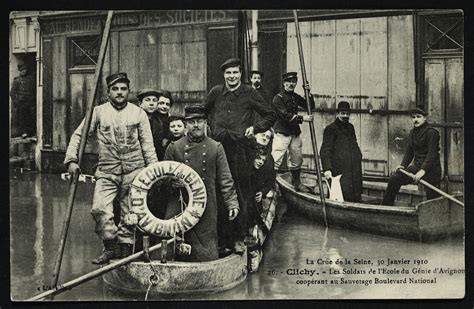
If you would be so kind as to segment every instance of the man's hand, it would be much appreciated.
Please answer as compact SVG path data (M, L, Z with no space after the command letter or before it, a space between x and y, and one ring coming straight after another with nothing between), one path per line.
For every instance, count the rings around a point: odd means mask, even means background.
M307 84L303 84L302 86L304 90L308 90L310 93L310 87L309 83L305 83Z
M68 165L68 173L73 176L76 177L78 177L81 173L81 171L79 165L75 162L70 162Z
M229 221L230 221L234 220L237 216L239 212L239 209L236 208L234 209L229 210Z
M333 177L332 174L331 170L328 170L324 172L324 175L326 179L331 179Z
M169 141L168 139L164 138L162 141L162 146L165 147Z
M397 165L396 171L397 171L401 169L405 169L405 167L400 165L398 167Z
M303 117L303 121L306 122L312 122L314 117L312 116L314 115L304 115Z
M245 132L245 137L250 138L254 136L254 128L255 127L251 126L247 128Z
M261 202L262 198L262 192L257 192L255 196L255 200L257 203Z
M419 181L425 174L425 170L421 169L416 173L414 178L415 182L419 182Z

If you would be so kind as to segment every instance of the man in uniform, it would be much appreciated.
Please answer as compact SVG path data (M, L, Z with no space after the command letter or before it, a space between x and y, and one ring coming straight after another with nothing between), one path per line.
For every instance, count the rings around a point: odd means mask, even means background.
M323 136L323 140L320 151L320 155L322 164L322 169L326 178L330 179L334 176L342 174L340 181L344 200L352 202L360 202L362 190L362 168L361 164L362 156L355 133L354 126L349 122L350 112L350 104L345 101L338 102L336 118L334 122L330 124L324 129Z
M304 122L308 122L313 121L313 115L306 115L302 116L298 115L298 105L307 110L307 105L305 99L294 92L297 82L297 72L288 72L283 74L283 90L273 97L272 106L276 113L277 119L273 127L275 134L272 147L272 154L275 164L274 169L278 170L283 160L284 155L288 150L288 167L291 171L293 184L296 190L302 192L309 192L308 188L302 184L300 180L301 166L303 162L301 132L299 125ZM314 107L314 102L311 97L312 103Z
M13 127L12 130L12 137L23 136L23 137L36 135L36 86L35 75L31 73L26 64L22 63L18 64L20 75L13 80L12 87L10 93L12 104L13 117L12 122Z
M212 136L215 140L221 143L224 148L235 184L240 208L240 214L236 221L236 226L232 229L235 252L243 253L245 249L243 242L246 232L251 223L248 217L248 208L252 203L250 193L251 182L249 161L252 155L251 138L257 133L267 131L276 119L273 111L255 89L248 85L241 83L241 61L237 58L231 58L221 65L226 84L214 86L210 91L204 103L209 119ZM257 123L253 123L253 113L258 113L262 117Z
M97 170L95 174L96 182L91 213L96 223L95 230L98 236L103 240L104 248L103 252L98 258L93 260L93 264L103 264L114 258L123 258L131 254L134 241L133 232L133 227L125 224L123 219L130 211L128 199L129 186L142 168L158 161L155 152L152 135L148 118L144 110L134 104L128 103L129 83L126 73L115 73L106 78L109 102L95 107L93 111L89 135L96 134L99 146L99 158ZM78 151L84 119L72 136L68 146L64 163L71 174L81 173L78 163ZM118 227L114 224L113 202L115 198L119 199L121 211L121 220Z
M400 168L404 169L409 172L415 175L415 181L422 179L435 186L439 187L441 180L441 166L439 152L440 148L439 144L440 136L438 131L428 124L426 118L427 114L422 105L411 110L412 115L413 129L409 132L406 151L400 166L397 167L396 172L391 175L383 200L382 205L394 205L395 198L401 186L413 182L413 179L399 171ZM427 199L433 199L440 196L436 191L426 188Z
M185 107L185 119L188 132L186 136L170 144L166 150L164 160L170 160L184 163L192 168L197 172L204 182L207 194L207 203L205 211L197 224L191 230L187 232L185 238L192 246L191 255L185 260L196 262L203 262L218 259L219 255L218 247L217 224L217 220L218 206L223 207L227 210L229 221L234 220L239 212L239 206L236 192L224 149L221 144L204 135L207 125L205 110L203 104ZM216 195L217 190L220 194L223 201L223 205L218 205ZM178 214L181 210L176 208L173 213ZM171 211L167 209L167 215Z

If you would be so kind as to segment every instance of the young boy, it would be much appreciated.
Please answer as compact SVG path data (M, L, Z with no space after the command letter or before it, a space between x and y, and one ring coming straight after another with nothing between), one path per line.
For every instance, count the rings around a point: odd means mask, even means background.
M163 134L162 126L160 117L157 112L158 106L158 100L162 95L162 93L156 90L147 88L140 91L137 95L137 97L140 101L139 105L147 114L149 120L152 133L153 137L154 145L156 153L158 153L158 148L160 145Z
M176 141L178 140L185 135L185 127L184 118L179 116L171 115L168 119L169 123L170 139L168 143L165 148L168 146L171 141Z

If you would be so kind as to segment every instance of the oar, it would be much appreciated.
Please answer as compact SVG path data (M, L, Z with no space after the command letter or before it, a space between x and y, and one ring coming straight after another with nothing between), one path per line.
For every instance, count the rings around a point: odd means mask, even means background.
M103 65L106 50L110 32L112 18L113 16L113 11L108 11L108 13L100 48L98 62L96 66L93 83L93 90L92 95L87 103L87 107L86 114L82 131L80 144L78 152L78 164L81 164L86 145L88 133L92 117L93 107L97 94L98 84L100 75ZM70 186L67 204L66 216L64 220L60 243L55 262L53 277L53 286L56 286L58 282L64 249L66 241L73 208L79 175L77 173L72 179Z
M326 213L326 206L321 175L320 161L318 153L317 139L316 136L313 122L309 122L310 129L310 133L312 144L312 148L314 156L316 168L318 184L319 188L321 203L322 203L323 216L326 228L328 225ZM308 84L304 62L304 58L303 54L301 38L298 19L296 10L292 10L294 15L296 32L298 47L299 56L302 74L303 84L306 85ZM308 115L312 115L309 93L309 89L306 87L304 87L306 103L307 103L307 109Z
M119 267L128 263L144 255L146 251L143 250L127 257L109 264L79 277L47 291L30 298L26 301L35 301L59 294L67 290L69 290L78 285L86 282ZM153 246L148 249L148 252L152 252L162 247L162 243ZM166 241L167 245L174 241L174 237Z
M452 196L443 191L436 187L432 185L426 181L422 179L421 179L418 181L428 188L434 191L435 191L445 197L457 204L463 207L464 207L464 203L463 203ZM415 180L415 175L405 170L400 168L399 171Z

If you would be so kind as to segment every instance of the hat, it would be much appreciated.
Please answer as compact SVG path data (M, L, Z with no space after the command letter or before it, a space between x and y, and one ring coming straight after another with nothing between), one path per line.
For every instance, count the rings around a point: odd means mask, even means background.
M28 67L25 63L19 63L17 66L18 70L21 71L29 68Z
M345 101L341 101L338 103L337 110L338 112L343 111L350 111L350 106L349 102Z
M184 124L185 120L184 117L176 115L170 115L168 118L169 123L173 122L171 121L179 120L183 121Z
M250 76L252 76L254 74L259 74L262 78L264 75L265 74L261 71L257 70L253 70L251 71L250 72Z
M282 77L283 81L294 78L297 78L297 72L287 72L282 75Z
M412 115L415 114L420 114L424 116L428 115L427 114L427 112L425 110L423 105L419 105L417 106L410 111Z
M241 60L238 58L231 58L227 60L220 66L220 69L223 71L228 68L230 67L234 67L242 65L241 64Z
M158 99L162 94L162 93L156 90L150 88L146 88L142 90L137 94L137 97L140 101L143 100L144 97L152 95L156 96Z
M119 73L112 74L106 77L106 82L108 87L112 86L115 83L119 81L125 81L126 83L130 83L130 81L128 78L126 73L121 72Z
M189 120L195 118L206 118L206 116L205 107L201 104L195 104L197 105L193 105L185 107L185 120Z

